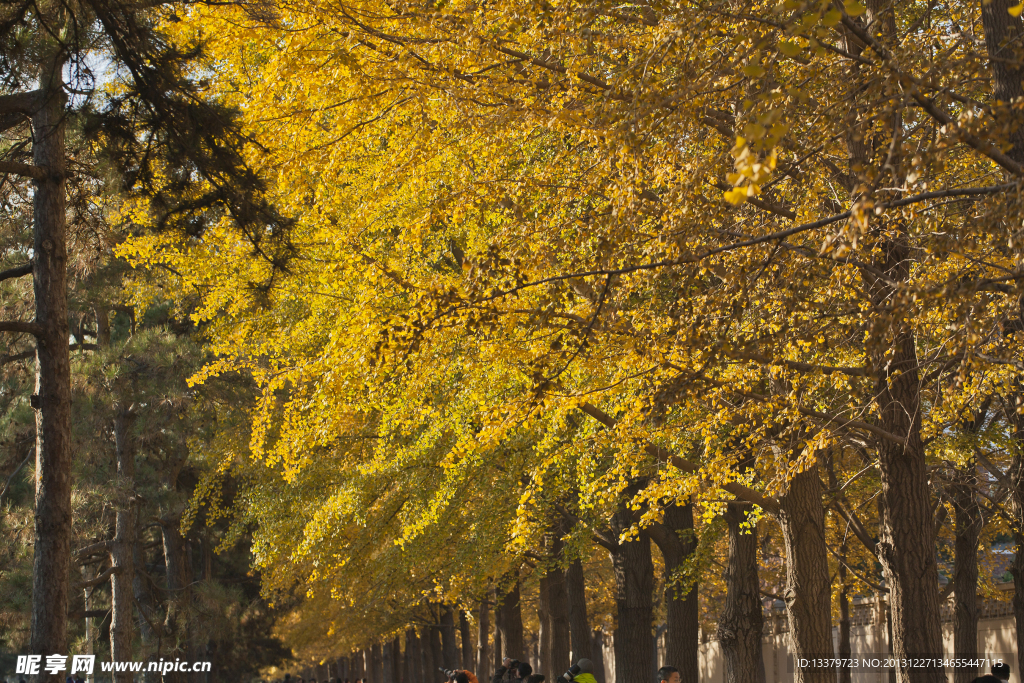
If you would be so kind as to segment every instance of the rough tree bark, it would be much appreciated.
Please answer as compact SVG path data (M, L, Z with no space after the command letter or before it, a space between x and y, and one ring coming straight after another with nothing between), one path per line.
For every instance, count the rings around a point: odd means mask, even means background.
M653 605L652 597L654 581L650 539L646 532L641 532L636 539L625 543L619 542L616 549L611 553L616 585L617 625L614 636L615 669L616 683L649 683L655 673L651 668ZM622 508L612 516L612 530L616 538L620 537L623 531L631 526L632 520L629 510Z
M834 655L831 618L831 587L824 526L824 511L821 500L822 493L817 465L793 477L785 495L781 496L779 519L784 538L786 557L786 579L785 600L789 621L789 632L793 650L797 657L832 659ZM816 668L796 667L797 683L835 683L835 669L827 667Z
M942 658L941 629L937 583L938 571L924 445L921 439L920 387L915 342L912 331L894 324L882 337L871 355L877 380L875 393L880 413L880 426L899 441L880 440L878 448L881 476L881 497L887 513L881 527L877 550L888 584L893 624L893 653L898 663L910 658ZM874 264L892 281L905 282L909 274L909 252L904 235L881 243L883 257ZM896 673L898 683L945 683L943 667L922 667L904 668L898 665ZM894 294L888 284L875 280L873 302L879 311L890 303Z
M729 502L724 516L728 526L729 543L728 552L728 563L725 575L727 589L725 604L719 619L718 635L725 661L725 683L759 683L762 664L762 641L763 617L758 574L756 528L747 530L741 527L753 506L747 503Z
M571 658L574 663L583 658L594 660L592 644L592 635L587 615L585 584L585 578L581 560L577 558L570 562L565 572L566 593L571 643Z
M650 534L661 550L665 565L665 594L667 631L666 636L666 662L679 669L682 683L699 683L699 661L698 657L699 633L698 593L696 584L684 595L670 580L673 574L696 549L692 505L666 507L662 523L651 525Z
M31 115L33 138L33 164L45 171L45 177L34 181L33 246L34 254L33 269L37 347L35 393L32 399L36 428L36 474L32 617L29 649L32 654L47 655L68 652L67 631L72 521L71 500L71 443L69 335L67 297L65 106L62 72L65 59L58 47L55 53L44 59L36 110ZM34 680L61 683L63 677L60 673L49 675L42 673Z
M983 30L993 76L993 94L996 100L1007 104L1017 102L1024 95L1023 74L1019 59L1019 52L1024 45L1024 23L1019 16L1010 15L1009 9L1017 3L1007 0L994 0L981 3ZM1002 121L1005 127L1003 131L1012 147L1005 153L1018 164L1024 162L1024 127L1019 110L1011 111L1001 112L997 119Z

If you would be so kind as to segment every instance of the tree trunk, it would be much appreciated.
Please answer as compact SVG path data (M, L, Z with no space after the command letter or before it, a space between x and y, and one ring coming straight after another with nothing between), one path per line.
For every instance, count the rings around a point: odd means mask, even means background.
M550 599L550 573L546 570L541 576L539 582L538 609L537 613L539 628L539 639L540 649L538 666L535 672L544 675L546 680L551 681L551 628Z
M34 181L33 246L33 270L36 323L40 329L36 341L36 382L32 405L35 410L36 440L36 466L35 519L31 629L29 652L37 655L68 654L68 636L67 632L72 522L71 497L72 484L69 335L67 297L65 114L62 72L65 60L56 53L46 57L40 76L42 102L32 117L33 164L46 170L46 179ZM64 677L59 673L50 675L43 673L34 680L61 683Z
M1014 588L1012 606L1015 622L1018 663L1018 672L1024 672L1024 419L1016 411L1024 397L1019 394L1014 398L1017 405L1010 405L1006 411L1007 416L1014 426L1014 452L1008 474L1010 486L1010 507L1014 522L1013 535L1015 547L1015 555L1010 567Z
M993 76L993 95L996 100L1007 105L1018 101L1024 94L1022 86L1022 72L1018 55L1024 44L1024 24L1019 16L1012 16L1008 10L1017 3L1008 0L994 0L981 3L982 19L986 45ZM998 118L1005 122L1008 141L1012 146L1007 152L1008 156L1018 163L1024 163L1024 126L1018 109L1014 108L1007 111L1000 111Z
M500 609L501 613L501 628L502 656L525 661L526 657L524 642L523 626L520 601L520 586L517 578L510 591L503 598Z
M974 467L970 466L964 470L958 470L953 473L954 482L949 488L955 513L954 569L953 573L954 593L953 629L955 657L974 661L978 655L977 642L978 608L977 602L978 564L977 550L983 522L975 491L978 482ZM971 683L978 675L977 667L954 667L954 683Z
M441 637L441 627L435 624L430 627L429 632L429 640L431 657L433 664L427 683L433 683L445 679L439 670L445 666L444 653Z
M490 629L489 610L486 598L479 603L477 623L478 623L478 640L477 647L476 672L479 683L485 683L489 680L491 668L489 641Z
M181 514L164 516L160 521L162 535L168 596L164 631L172 640L174 647L169 657L183 657L181 644L189 642L188 629L190 598L189 584L184 549L184 540L180 532ZM173 671L163 675L169 683L184 683L187 674Z
M840 547L840 563L838 569L838 576L840 587L838 596L840 616L839 623L838 657L842 660L847 662L852 658L851 633L850 606L847 581L847 570L846 565L847 547L845 538ZM838 683L852 683L852 667L847 663L839 667Z
M423 628L418 638L420 647L422 666L422 679L423 683L434 683L438 679L433 675L436 671L436 667L430 641L431 626L428 626Z
M382 675L381 679L383 683L396 683L395 670L395 653L393 641L389 641L383 644L381 669ZM379 645L374 647L380 648Z
M718 634L725 662L725 683L759 683L760 671L763 664L761 647L762 641L763 617L758 574L756 528L744 529L740 526L746 519L752 506L746 503L729 502L725 514L729 536L728 565L725 574L727 590L725 604L719 619Z
M924 446L921 437L920 384L914 334L887 309L896 304L894 289L887 281L877 278L870 282L875 330L871 355L874 372L877 378L875 393L879 414L879 426L896 439L879 439L878 448L881 478L881 500L887 510L876 549L887 580L893 624L893 653L897 663L914 658L941 659L943 654L937 583L936 547ZM905 235L900 234L879 244L881 255L875 258L874 267L884 272L890 282L905 282L909 276L910 255ZM943 667L898 667L896 673L898 683L946 683Z
M592 633L592 655L591 659L594 665L594 675L598 683L610 683L609 678L606 671L604 653L605 646L604 643L605 635L602 629L596 627Z
M460 668L464 670L471 670L475 668L473 655L474 651L469 621L465 611L459 610L459 633L461 648L461 653Z
M611 554L616 584L617 626L614 635L615 669L616 683L650 683L655 673L651 668L653 609L653 592L654 582L650 540L646 532L641 532L636 540L618 544L617 550ZM631 517L628 510L620 509L612 517L612 530L617 538L631 525Z
M682 683L699 683L699 604L696 584L684 595L672 580L673 575L696 549L696 538L694 532L692 505L681 506L673 505L665 509L663 522L651 526L651 536L661 550L665 565L665 594L667 631L666 636L666 663L679 669Z
M821 499L822 494L817 465L793 477L785 495L781 496L779 519L784 538L786 557L786 580L785 599L789 621L789 632L795 658L834 658L831 618L831 586L825 536L824 515ZM835 683L835 670L830 667L796 667L796 683Z
M583 657L596 662L593 652L592 643L592 633L590 629L587 614L585 586L585 578L581 560L576 558L568 566L565 573L567 603L571 641L571 658L574 663Z
M137 545L138 525L138 505L135 493L135 460L129 432L133 418L126 410L119 408L114 421L117 485L124 498L118 501L115 516L115 535L111 545L111 556L112 566L116 571L111 577L111 606L110 649L112 661L132 661L133 615L134 551ZM133 683L133 672L113 672L114 683Z
M414 629L408 629L405 634L404 670L403 683L422 683L421 676L421 661L416 634Z
M546 680L553 681L571 666L570 655L570 625L569 621L567 589L564 573L560 566L555 566L548 570L549 592L550 654L551 660L546 666L552 676ZM554 536L552 549L556 558L561 562L564 546L557 533Z
M408 679L406 675L406 670L404 664L404 658L402 650L402 641L401 636L395 636L391 642L393 662L393 677L394 683L408 683Z
M446 669L453 669L458 668L459 660L459 651L456 639L456 634L454 612L453 608L449 605L444 605L441 614L440 626L443 643L442 662L438 665Z
M135 543L132 550L133 554L133 564L135 569L132 586L134 599L137 610L137 622L142 646L143 660L147 661L155 661L157 657L153 644L154 639L160 634L154 633L154 628L159 628L156 621L153 596L149 586L145 580L145 555L142 547L143 543L138 532ZM157 680L158 676L144 671L140 679L145 683Z

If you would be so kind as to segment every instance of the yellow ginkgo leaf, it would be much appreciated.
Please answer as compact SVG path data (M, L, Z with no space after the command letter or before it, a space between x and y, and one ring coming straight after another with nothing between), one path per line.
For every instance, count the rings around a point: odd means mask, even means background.
M724 198L730 203L734 205L742 204L746 199L748 194L746 188L741 187L739 188L734 188L725 192L724 193Z
M1015 17L1019 17L1024 9L1024 2L1021 3L1012 7L1008 8L1008 12L1011 16Z
M844 4L845 9L848 15L855 17L859 16L865 13L867 9L865 5L856 0L847 0Z
M781 53L789 57L795 57L801 53L804 47L795 41L788 41L781 41L778 46Z

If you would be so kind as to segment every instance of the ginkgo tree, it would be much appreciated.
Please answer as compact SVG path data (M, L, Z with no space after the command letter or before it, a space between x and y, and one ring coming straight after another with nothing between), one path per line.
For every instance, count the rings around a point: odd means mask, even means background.
M727 491L775 516L785 535L791 632L797 652L831 652L830 580L820 463L828 452L864 451L881 472L878 539L857 536L881 561L893 615L894 653L899 659L936 656L941 644L929 451L988 397L1016 395L1019 260L1020 82L1012 47L1022 34L1018 8L1005 2L971 5L787 2L476 4L279 3L262 14L221 7L194 10L172 27L183 41L206 37L217 96L243 111L254 165L274 174L274 201L297 220L290 272L279 273L230 232L230 220L196 238L172 234L135 240L123 252L137 265L173 269L167 285L181 295L200 292L213 350L222 357L196 380L227 369L252 372L265 396L253 416L252 453L291 476L353 424L374 426L383 396L394 433L440 430L443 406L427 403L431 384L455 365L466 392L477 392L466 429L445 446L452 459L495 458L501 442L527 428L590 418L593 437L614 451L612 498L646 476L649 522L660 503ZM941 667L898 668L899 680L939 681ZM825 681L833 672L806 670L801 678Z

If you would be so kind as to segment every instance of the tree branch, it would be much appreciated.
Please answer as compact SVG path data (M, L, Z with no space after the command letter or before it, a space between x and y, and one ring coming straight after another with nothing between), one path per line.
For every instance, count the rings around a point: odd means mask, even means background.
M47 172L42 168L37 166L11 161L4 161L0 160L0 173L17 175L30 178L41 181L47 179Z
M12 332L30 334L37 336L41 336L44 331L43 327L37 323L20 321L0 321L0 332Z
M36 90L0 96L0 115L19 114L31 116L39 106L42 94L42 90Z
M107 581L110 577L123 571L123 567L111 567L92 579L74 584L73 589L78 590L99 585Z
M606 532L595 528L589 525L583 520L563 506L556 503L554 506L561 516L568 521L582 525L592 533L596 542L604 547L611 552L615 552L619 545L616 539Z
M780 511L779 501L772 497L768 497L755 490L736 482L714 485L731 493L740 499L758 505L773 515L778 515ZM660 461L668 463L681 470L691 473L698 473L699 467L661 447L651 444L644 445L645 451ZM611 416L588 402L579 407L584 412L609 428L614 428L617 423Z
M75 560L80 560L91 555L100 553L101 552L109 552L110 546L110 541L100 541L75 551L74 556Z
M841 498L833 502L833 507L848 524L856 536L868 551L875 555L877 554L877 541L873 539L855 512L847 507L845 499Z
M31 274L33 269L33 263L29 263L14 267L6 270L0 271L0 281L20 277Z

